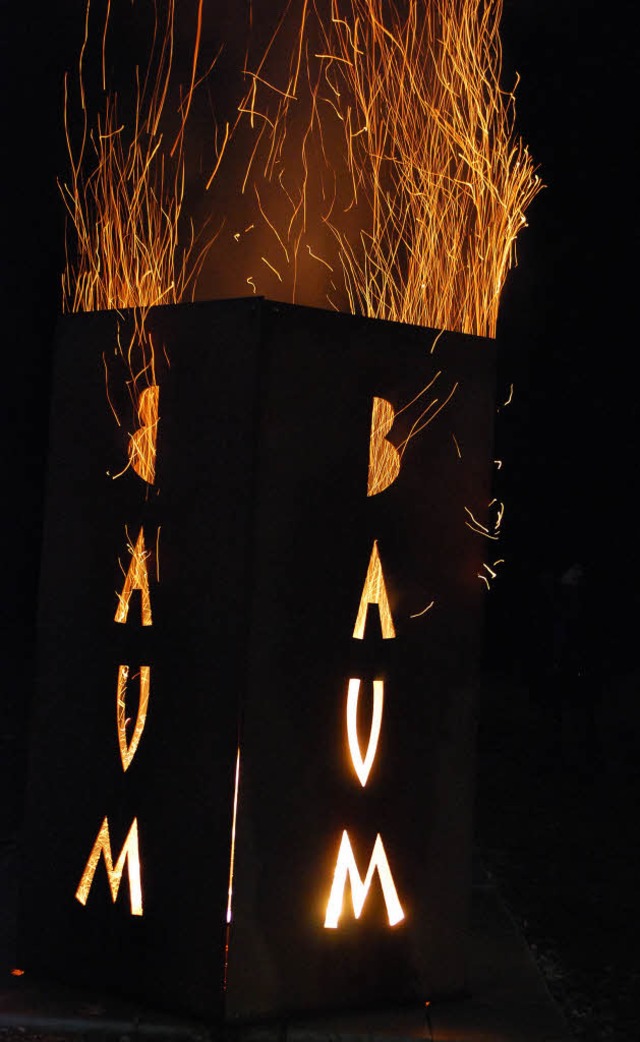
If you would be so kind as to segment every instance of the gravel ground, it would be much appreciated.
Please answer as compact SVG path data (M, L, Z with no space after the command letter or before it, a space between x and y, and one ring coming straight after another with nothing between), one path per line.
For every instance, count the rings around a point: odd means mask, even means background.
M495 676L487 678L480 715L476 834L482 858L529 943L551 991L576 1038L589 1042L638 1042L640 1038L640 886L640 832L638 821L640 782L638 696L637 678L622 678L605 689L595 708L597 743L589 741L588 709L578 703L565 705L562 714L540 702L530 688Z
M20 1028L18 1029L0 1029L0 1042L68 1042L70 1036L66 1036L46 1034L28 1031L25 1029Z

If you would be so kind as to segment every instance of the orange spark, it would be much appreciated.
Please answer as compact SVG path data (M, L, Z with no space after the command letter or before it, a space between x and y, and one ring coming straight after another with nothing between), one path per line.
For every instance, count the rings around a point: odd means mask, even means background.
M275 36L255 73L242 111L249 112L256 135L245 184L261 162L262 177L284 193L279 206L289 210L288 227L277 234L288 245L291 285L299 292L300 245L344 277L339 293L349 309L368 316L494 337L500 296L514 254L517 234L526 225L525 211L542 187L527 149L514 133L515 95L501 88L502 55L499 31L503 0L407 0L331 0L329 18L316 2L304 4L285 82L279 88L266 74Z
M191 223L186 229L186 244L181 230L184 195L184 134L194 92L200 39L202 4L200 0L190 83L181 104L181 125L169 155L164 149L163 134L173 65L175 0L168 0L163 21L157 13L145 72L135 71L136 96L132 119L120 118L117 94L106 83L106 55L110 5L106 9L102 37L102 109L94 117L88 112L85 78L85 55L90 42L91 4L88 0L77 77L81 123L79 143L73 141L71 128L69 78L65 76L64 122L70 171L68 179L60 187L68 215L66 261L63 277L63 309L70 312L154 305L182 301L196 279L212 240L200 248Z

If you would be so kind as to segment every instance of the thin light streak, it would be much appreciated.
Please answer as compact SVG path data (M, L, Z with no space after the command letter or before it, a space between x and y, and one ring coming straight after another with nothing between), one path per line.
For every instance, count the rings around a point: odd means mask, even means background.
M225 125L224 137L222 143L218 145L216 150L217 156L215 165L205 187L209 189L214 181L219 171L224 155L226 149L229 142L231 133L228 121Z
M236 831L240 765L240 747L238 746L236 760L233 803L232 821L230 851L230 861L228 885L228 894L226 914L226 923L230 925L232 918L233 881L235 864L235 853Z
M171 150L169 154L173 158L178 148L182 149L186 125L191 107L196 82L197 64L200 46L202 27L203 0L198 1L196 33L193 52L192 62L191 81L184 100L182 104L182 119L179 131Z
M156 536L155 554L156 574L156 580L159 584L160 580L160 558L159 549L160 541L161 525L159 525L157 529Z
M427 408L422 414L412 425L408 435L400 444L398 447L402 458L411 439L421 432L434 421L439 414L449 403L457 391L459 384L456 382L447 396L440 404L436 398ZM432 414L427 417L427 414L435 404L438 406Z
M434 375L430 381L408 402L398 410L397 415L400 415L406 411L433 386L441 375L442 371L438 370Z
M469 522L465 521L465 525L477 534L481 535L490 540L497 541L498 536L491 534L485 530L476 527Z
M495 569L501 564L505 564L504 559L501 558L494 561L492 566L485 562L482 567L485 569L488 574L478 573L478 577L484 581L489 590L491 587L491 581L495 580L498 574Z
M121 422L118 416L110 396L109 389L109 379L107 361L103 351L102 358L105 381L105 390L107 399L109 406L118 426L121 426Z
M312 258L325 266L329 271L333 272L333 267L325 260L321 257L314 253L312 249L310 244L307 244L307 249L309 254Z
M282 277L275 267L263 256L259 259L261 259L266 266L272 270L281 283L283 281Z
M469 508L465 507L465 511L471 519L471 521L465 521L465 525L478 534L492 540L497 540L499 536L492 534L488 527L477 520Z
M433 354L440 339L445 331L443 327L436 335L433 340L430 350L430 354ZM422 288L427 288L423 286Z
M426 607L419 612L410 615L409 617L413 619L414 618L418 618L422 616L432 609L435 604L435 600L432 600Z

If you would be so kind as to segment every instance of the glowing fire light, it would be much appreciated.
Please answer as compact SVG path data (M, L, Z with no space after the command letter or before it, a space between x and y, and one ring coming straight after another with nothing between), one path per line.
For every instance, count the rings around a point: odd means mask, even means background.
M386 437L393 425L395 417L395 411L389 401L375 396L373 400L370 441L367 496L374 496L383 491L396 480L400 470L400 455L397 449Z
M328 303L341 293L340 272L349 309L368 316L494 337L500 296L513 257L516 235L526 224L525 211L542 187L527 149L514 133L515 95L501 89L502 56L499 30L503 0L345 0L331 0L330 5L304 0L286 82L281 88L267 81L265 68L274 40L254 75L242 109L257 132L242 191L259 165L266 185L278 193L290 217L279 226L259 193L257 217L275 237L278 278L282 283L284 267L291 269L294 301L303 246L330 271ZM322 250L307 240L316 217L325 232ZM302 137L288 133L290 126L306 118L307 128ZM292 183L291 168L299 171L297 183Z
M389 924L392 927L404 919L404 912L400 903L384 848L381 836L377 834L368 868L363 882L359 873L347 831L343 832L324 924L325 928L337 928L343 909L344 892L348 876L350 884L354 917L359 920L376 869L378 872L381 886L386 905Z
M142 79L137 69L134 119L125 122L120 118L117 95L108 88L106 80L107 57L106 50L111 6L107 3L103 29L101 53L103 110L92 120L86 104L85 57L90 39L91 5L88 0L77 76L82 127L78 144L74 144L70 122L69 82L66 75L64 115L70 177L60 188L69 218L66 267L63 277L63 307L70 312L131 307L147 307L161 303L175 303L184 299L198 274L210 243L199 249L192 224L189 228L187 244L182 247L181 220L184 198L184 147L185 127L196 85L195 72L198 56L203 0L198 3L198 27L194 47L191 82L180 104L180 129L170 150L164 146L163 129L173 65L175 0L167 0L163 24L159 24L157 10L148 63Z
M353 632L353 637L357 639L364 639L369 604L377 604L379 609L380 622L383 638L390 639L395 637L395 629L391 612L379 553L377 539L373 545Z
M145 726L148 708L150 688L150 667L144 665L139 668L139 692L138 709L133 733L130 742L127 738L126 719L126 695L129 677L129 665L120 665L118 669L117 696L117 724L118 740L123 770L127 770L135 755Z
M205 238L207 221L198 234L192 221L183 214L185 181L185 133L195 90L203 77L197 77L204 0L199 0L189 85L182 90L176 113L169 110L173 76L175 0L167 0L162 19L154 3L154 22L146 68L136 67L134 112L130 118L121 118L117 93L107 84L107 48L112 4L107 0L101 35L101 110L94 115L88 109L87 96L96 85L85 82L92 32L91 0L87 1L77 76L80 131L76 136L72 131L69 76L65 76L64 122L69 163L69 177L60 187L68 216L66 240L66 263L62 279L64 312L136 308L134 333L127 347L118 343L118 351L130 370L129 390L134 410L142 424L129 440L129 465L146 483L154 484L159 388L155 383L153 341L146 328L147 309L155 305L181 302L193 293L198 275L216 235ZM165 143L167 129L177 116L178 128L171 146ZM226 136L216 149L216 162L220 161L226 145Z
M368 315L494 337L500 293L512 258L516 234L525 223L524 211L541 186L527 151L513 136L513 97L500 90L501 56L499 34L502 0L490 0L479 6L475 0L409 0L408 6L376 0L336 0L329 52L340 60L336 69L357 104L351 117L349 161L353 177L361 179L372 210L371 230L354 243L341 236L353 298Z
M143 389L139 397L137 405L137 411L141 426L130 436L129 449L129 462L136 473L149 484L153 484L155 480L155 472L158 418L159 395L160 388L156 385L151 385Z
M369 497L379 494L391 485L399 476L402 460L411 440L427 428L450 402L458 389L458 382L455 383L441 401L440 393L425 404L421 401L429 390L436 387L442 372L438 371L424 387L396 412L391 403L385 399L374 397L372 408L372 418L370 436L367 493ZM396 418L409 410L420 401L418 414L411 424L409 431L396 447L388 438ZM452 435L459 458L463 458L456 438ZM440 337L441 331L434 340Z
M527 208L542 187L527 149L515 133L515 93L501 89L502 55L499 30L504 0L304 0L288 4L260 61L242 70L249 84L235 124L213 134L215 156L207 186L218 180L231 140L239 136L233 166L238 195L254 198L243 232L228 230L237 243L251 231L256 243L238 290L316 303L321 282L326 288L323 303L379 318L495 336L499 300ZM189 79L178 108L179 129L170 148L164 141L169 104L174 48L175 0L168 0L163 17L157 16L145 73L138 76L134 120L120 119L116 94L106 84L109 3L102 32L102 111L90 118L85 82L90 40L89 3L77 76L81 130L77 140L70 127L70 84L65 82L65 122L71 173L61 188L70 220L63 288L66 311L153 305L184 300L193 288L215 235L202 246L192 227L183 246L185 138L194 94L203 77L197 75L203 4L200 0ZM283 83L278 84L284 47L290 56Z
M113 863L108 820L106 816L101 826L82 875L75 896L82 905L86 905L100 857L104 857L112 901L116 901L125 864L127 863L130 898L131 915L139 916L143 914L137 819L134 819L115 866Z
M347 703L347 731L349 748L353 765L362 787L365 787L376 754L381 728L384 697L384 684L382 680L373 680L373 709L366 755L362 757L358 732L358 706L361 680L356 678L349 679Z
M122 590L118 597L118 603L114 618L117 623L126 623L128 616L131 596L134 590L140 590L141 596L141 619L144 626L152 626L152 615L147 561L151 553L145 549L144 531L141 526L135 545L134 547L129 539L127 549L131 556L131 561L128 568Z

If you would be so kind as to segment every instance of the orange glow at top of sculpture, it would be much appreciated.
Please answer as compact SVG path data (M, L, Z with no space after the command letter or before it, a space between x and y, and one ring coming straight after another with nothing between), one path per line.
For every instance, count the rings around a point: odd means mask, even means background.
M205 294L215 297L222 273L226 296L260 295L436 328L495 336L500 297L528 206L542 187L527 149L515 132L515 94L501 89L502 55L499 30L504 0L325 0L288 1L265 50L240 70L249 87L238 95L235 121L210 130L213 153L208 186L224 183L222 212L212 194L210 213L219 213L228 246L235 246L251 228L252 245L234 273L227 248L208 266ZM121 118L115 93L107 88L105 72L109 3L102 35L103 109L95 118L87 110L86 70L91 67L89 5L77 79L82 127L76 135L70 116L70 84L65 82L65 121L71 173L61 188L70 219L63 290L65 311L174 303L187 298L216 236L196 233L187 218L184 167L188 123L195 91L204 77L197 72L204 2L199 0L192 58L178 111L178 129L165 148L170 91L174 53L175 0L169 0L156 24L146 68L139 79L134 120Z
M313 256L324 267L328 306L343 308L335 298L345 299L348 310L368 316L495 337L500 294L514 257L516 235L526 225L525 211L542 187L527 149L514 133L515 95L501 89L502 55L499 31L503 0L406 0L331 0L326 4L304 0L299 8L288 4L282 22L290 56L288 72L276 83L285 48L268 64L269 52L277 47L277 33L257 68L242 107L256 133L242 189L252 185L257 196L256 219L273 238L272 267L281 285L287 269L294 302L319 303L307 298L300 272ZM260 265L250 273L254 287L267 296L282 292ZM295 44L287 18L299 19ZM305 132L291 131L303 123Z
M69 77L65 76L65 127L70 173L61 189L68 216L67 260L63 278L63 308L70 312L150 306L181 301L195 281L210 242L199 248L192 224L186 223L188 233L185 245L181 231L184 196L184 150L185 128L195 87L203 0L199 0L190 84L181 99L179 131L170 149L164 144L165 121L173 68L175 0L163 4L164 20L160 22L157 8L146 68L135 70L136 93L133 118L121 118L117 94L107 83L107 46L111 7L108 2L101 34L102 110L93 115L87 108L86 70L98 65L86 59L91 40L91 2L87 0L83 40L78 63L77 86L79 97L80 133L72 132Z

